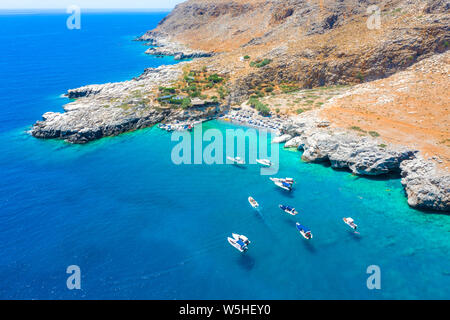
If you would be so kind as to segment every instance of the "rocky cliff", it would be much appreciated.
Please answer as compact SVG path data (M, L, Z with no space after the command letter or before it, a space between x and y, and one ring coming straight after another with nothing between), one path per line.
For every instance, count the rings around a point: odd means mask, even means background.
M173 42L184 44L193 49L220 54L206 63L233 75L234 82L230 102L235 103L247 98L252 89L265 82L294 82L301 87L310 87L336 84L365 82L388 76L434 54L446 51L450 42L448 1L436 0L395 0L387 1L355 0L330 1L322 0L246 0L191 0L178 5L159 25L156 29L148 32L142 39L169 39ZM240 62L239 56L248 55L252 60L270 59L271 63L263 68L251 68Z

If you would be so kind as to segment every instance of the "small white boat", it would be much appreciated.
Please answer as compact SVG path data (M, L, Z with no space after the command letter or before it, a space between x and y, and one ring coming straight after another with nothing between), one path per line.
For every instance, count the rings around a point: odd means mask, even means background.
M293 216L298 214L298 213L295 208L291 207L292 206L279 205L279 208L285 212L291 215L293 215Z
M266 159L257 159L256 162L261 165L264 166L269 167L273 165L273 164L270 160Z
M232 236L234 238L228 237L227 239L230 244L231 245L241 252L244 252L248 250L248 246L250 243L250 242L246 236L233 233Z
M243 235L235 234L237 233L232 233L232 237L237 241L240 239L247 245L249 245L251 243L247 237Z
M248 200L250 204L253 208L258 208L259 206L258 202L253 198L250 196L248 199Z
M241 165L245 164L245 161L239 157L234 157L236 158L230 157L228 157L226 158L235 164L237 164Z
M346 218L343 218L343 221L348 225L354 230L358 229L357 228L357 225L355 224L353 219L350 217Z
M294 183L294 179L292 178L271 178L269 179L275 183L276 182L283 182L293 185Z
M297 221L296 226L296 228L305 239L309 240L313 238L313 236L311 232L307 227L303 226L299 223Z
M274 181L274 184L279 187L287 191L292 191L292 184L291 184L284 182L278 181Z

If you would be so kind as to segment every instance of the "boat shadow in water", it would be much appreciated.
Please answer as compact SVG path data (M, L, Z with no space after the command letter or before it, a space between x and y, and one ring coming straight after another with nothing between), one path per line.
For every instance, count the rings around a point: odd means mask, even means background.
M293 189L292 191L288 191L278 188L277 187L278 192L288 198L294 198Z
M300 239L305 241L302 241L305 248L311 253L316 253L317 250L316 249L313 243L311 242L315 240L313 239L309 240L303 239Z
M230 163L232 164L226 164L232 167L243 169L247 169L247 166L243 165L241 165Z
M263 222L265 222L265 221L264 217L259 209L255 209L254 211L254 215L255 215L257 219Z
M255 259L250 255L249 255L247 251L246 253L240 255L238 259L237 260L238 265L239 265L244 269L248 271L250 271L254 268L255 264Z
M362 240L361 238L361 234L359 232L355 231L348 230L347 233L348 231L349 237L351 237L353 239L357 241L361 241Z

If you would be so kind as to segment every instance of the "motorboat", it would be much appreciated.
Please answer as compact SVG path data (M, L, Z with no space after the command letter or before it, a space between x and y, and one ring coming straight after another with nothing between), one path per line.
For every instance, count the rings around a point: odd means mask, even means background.
M289 177L285 178L271 178L269 179L275 183L276 182L283 182L293 185L294 183L294 179L292 178L288 178Z
M290 183L275 181L277 182L274 182L275 185L287 191L292 191L292 184L288 184Z
M261 165L264 166L269 167L273 165L273 164L270 160L266 159L256 159L256 162Z
M358 229L357 228L357 225L355 224L353 219L350 217L346 218L343 218L343 221L354 230Z
M235 164L241 165L245 164L245 161L239 157L234 157L236 158L231 157L227 157L227 159Z
M309 240L313 238L313 236L310 230L306 227L297 222L296 224L296 228L305 239Z
M250 204L253 208L258 208L259 206L258 202L253 198L250 196L248 199L248 200Z
M236 241L240 239L241 240L247 245L249 245L251 243L247 237L243 235L235 234L237 233L232 233L233 240L234 238Z
M291 207L292 206L279 205L279 208L285 212L291 215L293 215L293 216L298 214L298 213L295 208Z
M248 250L248 246L250 243L249 239L246 236L233 233L232 235L232 239L231 237L228 237L227 239L230 244L231 245L241 252L244 252Z

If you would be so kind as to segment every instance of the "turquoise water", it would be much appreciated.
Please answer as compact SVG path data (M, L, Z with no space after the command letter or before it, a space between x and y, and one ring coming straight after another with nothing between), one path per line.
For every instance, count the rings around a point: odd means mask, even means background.
M445 299L450 297L450 216L424 213L408 207L400 182L397 178L373 179L362 178L324 166L300 162L301 153L280 149L280 176L291 176L297 180L295 191L289 195L275 188L266 177L259 174L259 166L249 166L245 169L223 165L175 165L171 160L171 152L176 143L171 141L171 135L154 127L105 139L83 146L33 139L24 131L47 110L60 110L64 100L57 97L67 89L86 84L122 80L139 74L145 67L174 62L170 58L158 59L143 55L144 46L128 40L155 25L164 14L130 14L91 14L84 18L82 31L76 34L53 28L65 20L65 15L0 17L1 28L11 32L1 35L2 57L1 66L7 77L1 77L0 186L0 298L35 299L96 299L100 298L191 299ZM74 264L81 268L83 289L71 291L66 288L66 267ZM244 233L252 242L249 251L243 255L229 245L225 239L233 232ZM378 265L381 269L381 290L368 290L366 285L368 265ZM315 238L308 243L295 230L296 220L312 229ZM296 218L284 214L277 207L280 203L293 205L301 212ZM353 234L341 219L351 215L360 227L360 235ZM226 123L214 121L205 124L203 129L214 128L223 131L236 126ZM259 212L252 209L246 200L250 194L262 205ZM75 42L79 44L68 53L67 46ZM115 23L114 33L108 23Z

